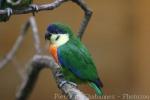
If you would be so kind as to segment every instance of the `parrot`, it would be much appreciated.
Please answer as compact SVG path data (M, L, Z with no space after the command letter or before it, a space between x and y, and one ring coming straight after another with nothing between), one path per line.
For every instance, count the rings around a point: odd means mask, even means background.
M0 9L3 10L7 10L7 14L5 15L0 15L0 22L5 22L9 20L10 16L11 15L13 10L16 9L14 10L18 9L17 10L20 9L25 8L23 7L28 7L28 6L35 10L36 12L38 10L38 6L34 4L32 4L33 0L0 0ZM34 15L34 12L33 13Z
M65 79L69 82L69 81L76 84L86 83L93 89L94 89L97 95L103 95L103 89L102 91L103 85L103 84L99 77L97 72L96 67L92 59L92 57L88 50L78 37L77 37L71 29L69 25L67 25L60 23L51 23L53 24L49 24L46 30L45 35L45 40L47 40L49 45L48 48L48 50L51 54L57 64L61 66L61 71Z

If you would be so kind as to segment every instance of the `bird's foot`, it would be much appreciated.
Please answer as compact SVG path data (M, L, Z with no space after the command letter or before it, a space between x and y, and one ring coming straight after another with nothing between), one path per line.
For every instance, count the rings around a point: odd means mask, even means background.
M75 87L77 87L77 84L73 82L68 81L68 83Z
M12 15L13 11L11 8L6 8L8 18L9 17Z
M64 80L62 81L61 81L58 87L60 88L65 84L68 82Z
M65 81L61 81L61 84L60 82L59 87L61 87L65 84L69 84L75 87L77 87L77 84L73 83L74 82L67 81L63 80Z
M33 16L35 16L35 11L37 13L39 9L38 5L34 4L31 4L30 6L34 11L33 12Z

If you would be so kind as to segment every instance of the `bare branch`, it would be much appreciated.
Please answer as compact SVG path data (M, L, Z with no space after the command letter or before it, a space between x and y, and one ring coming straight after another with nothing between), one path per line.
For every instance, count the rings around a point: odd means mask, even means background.
M39 73L42 68L41 66L42 64L39 65L35 64L35 62L30 61L27 65L26 67L28 68L24 71L26 71L23 75L25 76L22 78L22 82L20 87L16 95L16 100L26 100L28 96L31 92L38 77Z
M38 6L38 11L51 10L55 9L56 8L62 4L64 2L69 1L67 0L55 0L55 1L49 4L45 4L41 5ZM12 13L12 15L18 14L22 14L33 13L35 10L30 7L26 7L26 8L20 10L16 10L14 9ZM5 14L7 14L7 11L5 10L0 10L0 15Z
M86 4L84 1L85 0L72 0L73 2L80 6L80 7L84 12L84 17L80 25L80 27L78 33L78 38L79 36L80 40L85 32L85 28L86 29L91 17L93 12L92 11Z
M2 60L0 60L0 69L2 69L15 55L22 43L24 39L24 37L27 33L28 28L29 30L30 25L31 25L33 33L34 43L36 52L39 53L41 52L40 44L39 35L38 37L38 32L37 28L36 23L33 17L31 17L23 26L21 30L20 34L17 39L15 43L12 48Z
M37 25L34 17L30 17L29 21L32 29L33 34L33 38L35 45L34 43L35 49L37 54L39 54L43 51L41 51L40 42L39 36L38 33L39 35Z
M81 23L78 33L78 37L81 39L87 26L90 19L92 15L92 10L88 7L84 1L85 0L55 0L55 1L49 4L45 4L41 5L38 6L38 10L37 12L39 11L52 10L58 7L65 2L70 1L74 2L75 3L79 6L80 6L80 7L84 12L84 17ZM14 9L12 13L12 15L18 14L22 14L33 13L34 11L35 10L30 7L26 7L26 8L18 10L19 9ZM0 10L0 15L5 14L7 14L7 10Z
M41 69L46 68L50 68L52 72L57 84L62 91L66 94L69 100L89 100L87 96L86 96L79 90L78 90L76 86L71 84L70 83L65 81L64 76L63 78L62 73L60 69L61 69L59 65L56 64L52 58L53 57L41 55L35 55L31 60L27 66L28 70L27 68L26 76L27 75L23 80L22 84L16 96L17 100L26 100L26 99L32 90L35 83L38 77L38 75Z

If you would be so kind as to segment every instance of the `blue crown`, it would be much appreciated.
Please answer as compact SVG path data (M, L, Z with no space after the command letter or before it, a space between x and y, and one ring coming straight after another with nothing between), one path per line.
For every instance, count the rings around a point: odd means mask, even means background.
M50 24L47 29L47 30L49 33L58 34L65 34L66 33L62 28L55 24Z

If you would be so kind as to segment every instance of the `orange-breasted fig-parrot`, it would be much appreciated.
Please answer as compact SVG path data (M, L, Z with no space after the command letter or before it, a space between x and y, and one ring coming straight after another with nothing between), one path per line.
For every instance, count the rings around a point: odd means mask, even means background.
M48 39L50 44L49 46L49 50L53 57L56 62L57 63L61 66L63 75L67 81L70 81L74 83L87 83L95 90L97 95L102 95L103 93L102 89L103 85L100 79L96 70L96 67L88 50L87 49L77 36L75 36L71 29L68 25L66 25L59 23L55 23L49 25L45 34L45 38L47 41Z
M5 22L9 20L10 16L11 15L13 10L17 10L22 9L29 6L30 7L36 11L38 10L38 6L34 4L32 4L33 0L0 0L0 10L7 10L7 14L3 15L0 15L0 22Z

